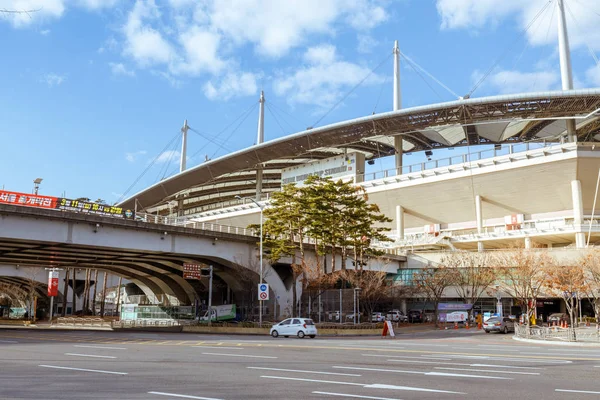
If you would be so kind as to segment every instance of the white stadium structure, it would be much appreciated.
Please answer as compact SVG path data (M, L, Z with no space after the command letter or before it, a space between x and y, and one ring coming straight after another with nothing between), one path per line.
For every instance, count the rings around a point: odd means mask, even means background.
M562 91L527 93L479 98L462 98L451 102L401 109L398 43L394 46L394 110L304 131L264 143L264 97L261 93L257 145L185 169L187 122L183 129L182 171L145 189L123 201L118 205L183 224L191 221L242 227L258 222L260 207L269 203L269 194L280 189L283 182L291 182L317 170L329 170L364 187L371 201L378 204L384 214L393 220L390 235L393 241L384 245L387 252L408 255L408 261L398 270L398 276L406 276L424 265L433 265L444 251L456 249L480 250L508 248L518 242L527 247L543 247L570 258L580 249L600 242L600 219L594 215L600 159L600 89L573 90L568 40L562 7L559 15ZM394 160L390 169L365 174L365 164L384 157ZM424 151L429 161L408 165L406 154ZM257 202L238 200L237 196L250 197ZM559 311L559 305L552 304L549 311Z

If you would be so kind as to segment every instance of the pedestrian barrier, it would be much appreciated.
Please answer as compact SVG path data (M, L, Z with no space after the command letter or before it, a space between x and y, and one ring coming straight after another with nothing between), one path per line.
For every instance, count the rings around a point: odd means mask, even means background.
M88 318L84 317L60 317L53 321L51 325L62 326L90 326L111 327L111 321L106 321L101 318L97 317L92 317Z

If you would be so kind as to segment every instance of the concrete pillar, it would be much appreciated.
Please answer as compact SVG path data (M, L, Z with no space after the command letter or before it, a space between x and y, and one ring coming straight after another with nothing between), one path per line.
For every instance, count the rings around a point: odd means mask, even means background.
M482 234L483 232L483 228L482 207L482 202L481 197L480 195L476 195L475 199L476 217L477 228L478 234ZM480 252L484 250L483 244L480 240L478 243L478 251Z
M398 41L395 41L393 50L394 60L394 71L393 94L393 110L396 111L401 109L400 63L400 51L398 45ZM395 164L397 171L397 175L402 175L402 160L403 156L402 141L402 136L394 136L394 146L396 151L395 160Z
M558 0L558 31L559 53L562 89L565 90L573 90L573 83L571 62L569 40L565 14L563 0ZM576 142L577 140L575 120L566 120L567 136L569 142Z
M396 229L398 236L398 240L403 240L404 238L404 210L402 206L398 205L396 207Z
M395 158L395 166L397 175L402 175L403 159L403 141L401 136L395 136L394 139L394 145L396 153Z
M581 184L579 180L573 180L571 182L574 222L576 245L577 248L585 248L585 236L582 225L583 223L583 206L582 197Z
M264 108L265 100L263 91L261 91L259 102L259 117L258 124L257 141L257 145L258 145L264 142ZM258 164L256 171L256 201L260 201L261 199L263 183L263 168L262 164Z
M401 299L400 309L404 315L407 315L407 303L406 299Z
M525 249L530 249L532 246L531 238L530 237L526 237L524 243L525 241Z

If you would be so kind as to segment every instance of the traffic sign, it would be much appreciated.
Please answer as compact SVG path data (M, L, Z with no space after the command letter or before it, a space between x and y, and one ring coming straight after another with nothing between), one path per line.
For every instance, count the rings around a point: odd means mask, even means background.
M262 283L258 285L258 300L262 301L269 300L269 285L265 283Z

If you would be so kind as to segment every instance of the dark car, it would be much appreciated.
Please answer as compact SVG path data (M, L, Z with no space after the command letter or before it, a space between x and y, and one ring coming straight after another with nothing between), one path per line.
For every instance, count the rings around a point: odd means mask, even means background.
M415 322L419 322L419 323L424 321L424 315L423 311L419 310L409 310L408 313L408 322L415 323Z

